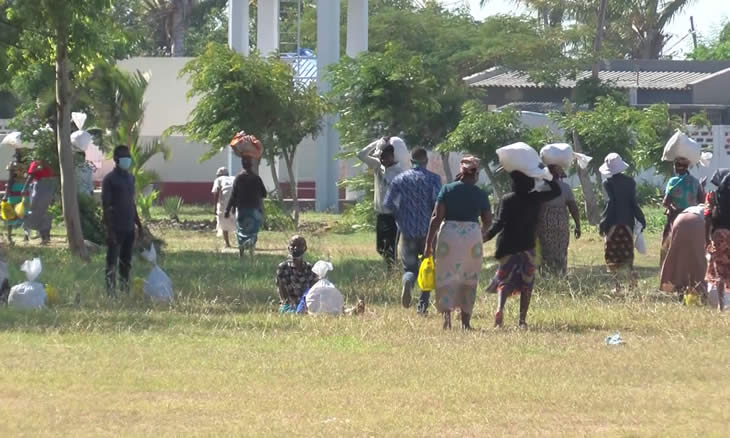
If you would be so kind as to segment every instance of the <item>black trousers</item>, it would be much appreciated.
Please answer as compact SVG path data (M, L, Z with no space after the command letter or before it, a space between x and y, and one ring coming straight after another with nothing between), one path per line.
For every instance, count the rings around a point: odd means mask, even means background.
M135 232L133 230L129 232L114 232L115 242L108 242L108 246L106 260L106 287L107 293L114 295L116 292L116 277L117 265L119 271L121 290L127 294L129 290L129 276L131 268L131 261L135 237Z
M397 226L394 216L390 214L378 214L376 220L376 245L377 251L385 260L388 265L391 266L395 263L396 252Z

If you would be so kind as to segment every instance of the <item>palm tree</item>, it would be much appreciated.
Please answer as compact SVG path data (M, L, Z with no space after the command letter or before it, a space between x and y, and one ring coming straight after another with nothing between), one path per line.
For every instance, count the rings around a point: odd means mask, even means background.
M668 24L693 0L673 0L669 1L651 0L632 0L630 13L632 35L635 41L631 54L633 59L658 59L662 56L663 50L670 36L664 32Z
M124 73L111 65L106 64L97 67L89 84L89 90L85 98L92 111L97 127L88 130L102 137L102 146L117 145L125 145L129 147L133 162L130 170L136 181L137 194L141 193L147 186L159 180L158 174L153 170L145 169L145 166L154 155L161 154L166 161L170 158L171 151L168 146L156 138L146 145L140 142L140 129L144 116L145 109L144 94L148 85L148 77L139 71L133 74Z
M174 57L185 56L185 34L188 20L194 7L199 3L197 0L143 0L144 9L147 16L155 31L157 41L159 46L167 51Z

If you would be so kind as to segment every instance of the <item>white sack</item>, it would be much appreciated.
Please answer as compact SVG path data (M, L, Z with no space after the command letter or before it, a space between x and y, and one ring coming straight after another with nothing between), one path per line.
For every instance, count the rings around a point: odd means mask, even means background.
M71 143L77 150L81 151L85 151L91 145L93 141L93 137L89 132L82 130L77 130L71 134Z
M42 265L39 257L34 259L25 261L21 266L21 270L26 273L26 281L11 288L8 299L8 305L18 309L39 309L45 307L47 296L43 284L34 281L40 274L42 270Z
M564 143L559 143L555 144L549 144L543 147L540 152L540 157L545 165L558 165L567 170L575 160L578 164L584 170L588 165L592 159L592 157L579 153L574 152L571 145Z
M85 113L81 112L72 112L71 114L71 118L78 130L83 130L87 116Z
M333 269L332 263L323 261L318 261L311 270L320 277L320 280L312 286L306 296L307 310L309 314L326 314L339 315L343 313L344 307L344 298L340 292L326 277L327 273Z
M510 172L515 171L519 171L532 178L541 178L550 181L553 179L552 175L546 167L542 167L538 153L530 146L525 143L519 142L501 148L496 151L500 162L505 171Z
M719 304L719 300L717 287L713 283L708 283L707 286L708 295L707 296L707 305L714 309L718 308ZM724 298L724 303L725 309L730 308L730 293L726 287Z
M664 161L673 161L678 158L684 158L690 161L691 166L706 162L707 154L703 155L701 151L701 147L697 142L680 131L678 129L673 136L667 142L664 149L662 159Z
M155 266L150 272L145 281L143 292L153 301L170 303L174 299L172 282L168 275L157 265L157 256L155 246L153 243L148 250L142 250L142 257Z
M13 149L31 148L35 147L33 143L26 142L22 140L22 136L21 132L15 131L6 135L0 143L0 145L7 146Z
M152 270L146 278L143 290L144 294L148 296L153 301L170 303L173 299L172 282L169 277L159 266L155 265Z

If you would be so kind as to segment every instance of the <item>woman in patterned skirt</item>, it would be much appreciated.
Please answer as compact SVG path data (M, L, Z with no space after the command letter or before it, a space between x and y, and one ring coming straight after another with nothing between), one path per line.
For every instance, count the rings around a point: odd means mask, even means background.
M570 240L570 235L568 211L575 222L575 238L579 239L581 235L580 213L572 191L569 185L561 180L566 177L564 170L558 165L549 165L548 168L561 189L561 195L553 200L543 203L540 212L537 231L541 250L543 268L552 272L563 274L567 271L568 248Z
M645 217L638 204L636 197L636 181L622 173L630 167L618 154L612 153L606 156L604 163L599 169L602 175L607 178L604 183L604 188L608 198L599 228L600 233L605 239L605 259L608 271L615 273L623 268L628 268L631 287L636 282L633 268L634 254L634 228L637 220L644 229L646 225ZM617 291L621 288L616 277Z
M451 312L457 308L461 310L461 320L463 329L471 329L470 321L475 301L483 255L482 247L485 235L491 224L492 218L490 206L486 192L476 186L479 170L479 159L467 155L461 161L461 170L454 183L443 186L438 197L427 235L424 255L425 259L433 254L434 241L438 238L435 260L436 290L436 307L444 316L444 329L451 329ZM479 222L481 218L481 231Z
M520 294L520 302L519 327L527 328L526 318L530 303L535 277L535 261L536 231L540 209L543 204L561 196L561 189L555 179L549 182L550 191L534 191L535 179L519 171L512 171L510 175L513 190L502 198L498 216L487 235L487 240L490 240L499 234L495 257L499 262L499 268L488 290L498 293L498 309L495 315L495 327L502 327L504 307L509 296Z

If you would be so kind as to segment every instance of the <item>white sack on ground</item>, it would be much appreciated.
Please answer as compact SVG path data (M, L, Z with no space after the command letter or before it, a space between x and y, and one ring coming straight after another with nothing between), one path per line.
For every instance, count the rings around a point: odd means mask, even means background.
M339 315L343 313L344 307L344 298L340 292L326 277L327 273L334 269L332 264L328 262L319 260L311 270L319 276L320 280L312 286L306 296L307 309L309 314L326 314Z
M20 268L26 273L26 281L13 287L10 291L8 299L8 305L17 309L40 309L45 307L47 298L46 292L43 284L35 281L42 271L42 266L39 257L32 260L26 260Z

